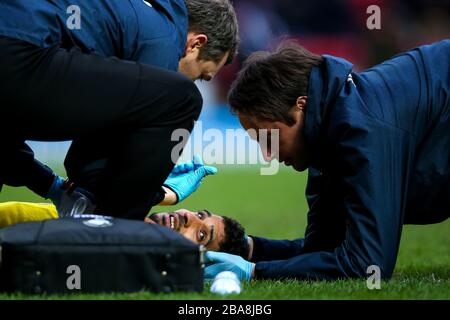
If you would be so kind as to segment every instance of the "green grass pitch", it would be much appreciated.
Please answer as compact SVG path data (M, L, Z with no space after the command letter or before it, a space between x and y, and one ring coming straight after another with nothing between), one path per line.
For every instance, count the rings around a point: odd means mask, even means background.
M280 281L254 281L244 285L241 295L233 295L226 297L233 299L450 299L450 220L440 224L427 226L406 226L403 233L400 251L394 275L391 281L381 283L381 290L368 290L364 280L355 280L330 282ZM305 230L307 207L304 195L306 174L284 169L274 176L260 176L258 168L252 167L248 169L235 169L221 168L217 176L207 178L197 193L176 208L202 209L207 208L213 212L237 218L246 227L248 234L284 239L291 239L303 236ZM210 293L206 285L204 292L200 294L194 293L155 294L147 293L51 296L0 295L0 299L178 299L223 299ZM18 200L25 201L43 201L24 189L5 188L0 195L0 201ZM166 208L155 208L151 211L164 210Z

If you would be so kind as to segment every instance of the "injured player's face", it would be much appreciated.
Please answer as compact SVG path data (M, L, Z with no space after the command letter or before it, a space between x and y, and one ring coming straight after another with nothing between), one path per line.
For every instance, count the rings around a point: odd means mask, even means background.
M184 209L181 209L173 212L153 213L144 220L149 223L156 223L174 230L181 234L188 239L198 244L204 245L207 250L226 252L247 257L248 253L248 244L245 238L245 230L238 222L230 218L213 214L206 210L195 211L195 212Z

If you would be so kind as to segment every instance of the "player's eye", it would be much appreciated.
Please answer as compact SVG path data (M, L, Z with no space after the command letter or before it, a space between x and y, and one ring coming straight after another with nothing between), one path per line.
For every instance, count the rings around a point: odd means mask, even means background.
M203 212L198 212L197 214L200 219L204 219L205 215Z
M206 238L206 233L203 231L199 231L198 236L199 242L203 242Z

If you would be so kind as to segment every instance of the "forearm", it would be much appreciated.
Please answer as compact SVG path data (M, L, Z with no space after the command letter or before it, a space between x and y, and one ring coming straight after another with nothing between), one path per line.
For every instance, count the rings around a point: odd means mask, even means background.
M47 198L47 195L52 185L56 175L54 173L51 169L37 160L33 159L31 155L26 155L23 160L24 164L22 168L18 169L13 165L8 164L11 170L5 172L3 177L3 183L10 186L17 187L24 186L43 198Z
M388 254L383 257L377 257L373 252L369 252L368 255L362 255L359 251L355 251L345 244L332 251L325 251L306 253L286 260L266 261L257 262L255 266L254 275L254 279L284 279L315 280L333 280L353 278L366 278L368 267L374 265L380 268L382 278L387 279L391 278L395 266L389 261Z
M287 279L310 280L334 280L340 278L348 278L348 276L340 267L333 253L329 252L318 252L301 255L287 260L265 261L257 262L255 266L254 277L256 279Z
M361 277L365 275L360 271L364 268L360 266L355 267L348 258L339 257L339 253L322 251L320 252L306 253L286 260L268 261L257 262L255 266L254 279L287 279L310 280L332 280Z
M283 260L291 258L299 255L304 252L305 242L303 238L298 239L294 240L274 240L258 237L250 236L251 244L249 241L250 248L249 261L256 262L262 261Z
M36 160L35 160L32 166L32 170L31 177L27 186L28 188L40 196L45 198L55 178L55 174L50 168Z
M168 188L163 186L162 189L162 193L164 193L164 197L162 201L159 202L159 205L163 206L167 206L174 205L178 202L178 199L176 195L172 190Z

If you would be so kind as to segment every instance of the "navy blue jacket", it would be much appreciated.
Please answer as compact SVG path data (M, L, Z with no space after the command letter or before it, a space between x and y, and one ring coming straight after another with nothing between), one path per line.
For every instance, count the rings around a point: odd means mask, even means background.
M56 45L60 45L65 48L76 46L88 53L95 53L105 57L116 57L120 59L140 62L168 69L174 71L178 71L178 63L184 52L188 27L188 12L184 0L150 0L146 2L141 0L12 0L1 0L0 5L0 35L23 40L45 48ZM67 23L73 12L66 13L70 5L76 5L80 8L81 28L71 30Z
M306 194L309 206L308 223L304 238L291 241L256 238L253 259L256 263L256 276L260 278L336 279L341 278L366 277L367 266L374 265L380 266L383 278L390 278L395 266L403 224L429 224L444 221L450 215L450 39L435 44L421 47L400 55L361 73L352 73L352 64L342 59L326 55L322 66L313 69L311 76L304 134L311 150L311 163Z

